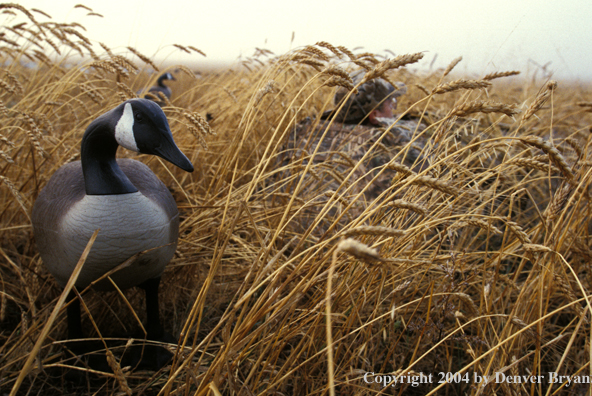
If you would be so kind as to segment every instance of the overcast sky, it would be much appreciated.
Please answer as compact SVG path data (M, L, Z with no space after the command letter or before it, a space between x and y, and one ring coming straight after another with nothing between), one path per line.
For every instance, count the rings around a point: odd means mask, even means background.
M386 48L397 54L425 52L423 64L426 68L437 54L435 67L444 67L456 57L463 56L463 61L456 69L480 75L493 71L518 70L532 73L538 66L550 63L547 67L557 79L592 79L592 53L589 49L592 42L592 0L549 1L533 0L404 0L370 0L364 1L336 0L219 0L215 1L87 0L82 3L105 17L88 16L86 10L73 7L84 0L50 2L43 0L20 0L19 4L29 8L38 8L50 14L55 22L79 22L87 28L87 36L92 40L101 41L114 48L132 46L147 55L170 59L180 53L169 44L191 45L205 52L209 61L234 61L240 56L252 56L255 47L270 49L278 56L295 47L326 41L336 46L343 45L349 48L362 47L368 51L384 54ZM191 57L198 61L200 56L196 54Z

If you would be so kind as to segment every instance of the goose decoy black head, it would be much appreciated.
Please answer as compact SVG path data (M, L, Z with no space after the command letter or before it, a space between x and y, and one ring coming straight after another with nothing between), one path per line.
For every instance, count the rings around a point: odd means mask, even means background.
M158 156L186 171L193 172L193 165L175 144L166 116L158 104L146 99L131 99L93 120L84 133L81 146L81 161L70 162L58 169L41 192L33 207L32 220L36 242L43 262L62 287L66 285L91 235L97 229L101 229L74 286L81 290L92 284L96 290L112 290L116 284L120 290L138 285L146 290L148 321L147 329L149 339L159 339L164 333L158 315L158 285L166 264L173 258L178 239L179 217L175 201L168 189L146 165L133 159L116 159L117 148L121 146L136 152ZM69 338L81 338L80 310L76 299L68 308ZM131 258L129 265L111 274L109 280L100 278Z
M184 154L179 150L174 141L167 119L162 110L156 103L145 99L133 99L125 102L94 120L87 129L83 137L81 149L82 168L84 173L86 194L91 195L102 195L127 193L138 191L128 181L126 175L119 172L115 159L115 153L119 145L130 150L145 154L156 155L186 171L193 172L193 166Z

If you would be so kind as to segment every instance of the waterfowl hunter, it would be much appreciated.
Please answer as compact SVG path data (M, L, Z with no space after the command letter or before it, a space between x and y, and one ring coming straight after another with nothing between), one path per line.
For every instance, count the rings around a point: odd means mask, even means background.
M144 96L145 98L153 100L161 106L164 106L166 103L163 102L159 94L160 93L164 94L170 100L172 92L171 88L165 85L164 82L166 80L176 80L170 72L166 72L159 77L157 81L157 85L149 88L147 93Z
M193 172L193 165L175 144L166 116L157 104L147 99L131 99L95 119L85 131L81 146L81 161L68 163L56 171L38 197L33 207L32 220L36 242L43 262L61 286L65 286L93 232L100 228L98 236L83 266L75 285L80 291L109 271L136 254L143 251L130 265L109 276L120 289L138 286L146 290L147 338L154 340L162 339L164 331L159 319L158 302L158 287L164 268L174 255L178 239L179 217L176 203L167 188L147 166L137 160L115 158L118 145L140 153L156 155L188 172ZM83 338L79 300L75 299L68 307L68 335L70 339ZM95 290L114 290L110 279L103 279L94 285Z

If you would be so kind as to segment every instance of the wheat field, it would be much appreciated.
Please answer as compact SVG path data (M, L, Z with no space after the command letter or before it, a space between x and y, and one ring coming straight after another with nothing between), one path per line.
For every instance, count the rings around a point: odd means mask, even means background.
M514 70L475 77L455 74L456 58L447 68L422 72L413 68L423 53L383 57L320 41L279 55L263 49L234 66L199 72L193 65L160 64L131 47L113 50L85 35L83 25L54 22L43 11L26 9L16 4L0 4L6 21L0 29L0 394L5 395L118 394L137 395L426 395L520 395L591 394L591 385L573 383L592 374L590 340L591 239L590 206L592 86L553 80L543 73L525 77ZM154 157L140 156L172 191L181 215L179 250L163 274L160 307L166 330L178 339L172 362L157 372L120 367L117 351L110 351L110 373L73 366L63 349L68 327L62 290L46 270L35 247L30 218L32 204L53 173L63 164L79 158L81 136L90 121L153 83L164 70L174 73L173 95L164 108L176 141L196 168L190 175ZM401 152L421 143L422 171L410 169L397 156L379 170L391 183L375 200L364 198L362 181L354 179L356 160L332 173L338 186L333 192L305 185L306 176L328 171L316 162L277 162L285 150L284 142L299 122L332 108L335 89L356 90L347 72L364 68L367 80L378 77L407 83L408 94L400 98L397 116L415 119L425 126ZM84 291L83 325L93 339L136 331L145 317L142 292L132 288L121 293ZM495 382L496 374L507 376L570 376L572 383L530 383ZM174 47L201 59L204 54L188 42ZM79 371L84 381L68 381L67 370ZM413 385L408 378L432 375L432 380ZM399 375L399 384L384 384ZM118 156L135 156L121 149Z

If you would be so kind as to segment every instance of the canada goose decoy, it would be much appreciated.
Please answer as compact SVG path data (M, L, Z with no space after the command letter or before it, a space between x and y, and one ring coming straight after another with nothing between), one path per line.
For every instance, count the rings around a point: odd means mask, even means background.
M141 162L129 159L115 159L118 145L140 153L157 155L189 173L193 171L193 165L175 144L166 116L157 104L147 99L132 99L103 114L90 123L83 136L81 146L81 161L71 162L58 169L41 192L33 207L32 217L35 239L43 262L61 287L65 286L89 238L96 229L100 231L75 284L80 291L112 269L138 253L144 251L128 266L109 276L120 289L139 286L146 291L147 339L157 340L164 336L164 331L159 319L158 302L158 288L162 272L173 256L177 246L179 222L178 210L174 199L166 187L148 167ZM79 300L75 299L68 307L68 335L70 339L83 338ZM110 279L103 279L94 285L95 290L114 290Z
M170 88L164 84L164 80L176 80L172 74L168 72L166 72L159 77L157 81L157 85L149 88L144 97L148 99L153 100L161 106L163 106L166 104L161 99L159 93L164 94L170 100L172 92Z

